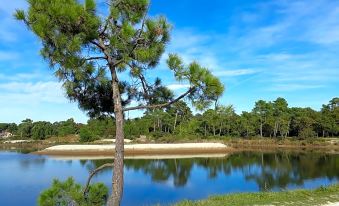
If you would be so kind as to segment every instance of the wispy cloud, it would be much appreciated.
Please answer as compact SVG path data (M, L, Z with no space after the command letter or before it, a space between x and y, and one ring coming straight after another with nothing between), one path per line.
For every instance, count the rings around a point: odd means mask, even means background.
M4 82L14 82L12 81L21 82L26 82L34 80L49 80L53 77L51 75L47 75L44 73L42 73L37 71L33 71L29 73L22 73L10 74L0 73L0 80Z
M171 85L167 85L166 87L171 90L178 90L188 88L191 86L188 84L169 84Z
M273 91L287 91L285 92L295 91L311 89L315 89L325 87L324 85L318 85L310 84L312 85L302 84L277 84L272 87L273 88L268 88L268 90Z
M63 92L61 88L61 83L52 81L42 82L40 81L35 83L29 82L21 83L23 82L18 82L0 83L0 103L4 104L8 103L9 104L15 103L15 104L19 103L23 105L28 104L36 104L44 102L53 103L63 103L67 102L66 98L63 96Z
M219 71L215 71L214 74L215 75L219 77L227 77L240 76L252 74L254 74L260 72L252 69L239 69L237 70L227 70Z

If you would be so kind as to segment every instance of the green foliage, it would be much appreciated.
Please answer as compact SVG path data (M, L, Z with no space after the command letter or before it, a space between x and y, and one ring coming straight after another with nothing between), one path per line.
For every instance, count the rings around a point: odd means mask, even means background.
M301 129L298 134L298 138L300 139L304 139L313 138L317 136L317 133L315 131L314 132L312 128L307 127L302 129Z
M50 122L40 121L42 122L34 122L33 125L31 132L31 137L36 140L42 140L47 138L51 136L55 133L53 126Z
M13 134L17 132L18 128L18 126L14 123L0 123L0 132L6 131L11 133Z
M183 101L179 101L163 109L159 109L147 110L144 116L130 120L127 113L124 128L126 138L134 139L141 135L152 136L158 140L163 140L167 142L184 139L188 137L195 137L192 139L209 138L207 137L217 138L240 137L249 138L260 136L260 129L262 123L263 137L287 138L288 136L300 139L310 139L314 137L323 137L339 136L338 108L332 100L318 112L310 108L289 108L286 100L279 98L275 101L271 102L266 102L262 100L256 102L255 106L251 112L243 112L239 115L235 113L233 105L224 106L219 104L215 109L208 109L204 113L193 115L189 106ZM90 142L98 139L107 138L114 138L115 133L114 118L110 117L89 119L86 125L76 124L72 118L66 121L56 122L52 124L44 121L34 122L29 119L23 120L20 125L4 123L0 123L0 131L7 131L17 135L20 138L29 138L40 140L57 135L62 136L79 133L81 142ZM159 98L153 101L159 103L167 100ZM278 103L280 100L282 104Z
M104 206L108 197L108 189L105 185L101 183L97 183L90 186L86 197L83 193L83 189L81 185L76 183L73 178L68 178L66 181L62 182L57 179L53 180L52 186L41 193L38 199L38 206L53 206L57 205L64 206L70 205L93 206Z
M176 80L181 81L187 81L190 85L193 91L187 96L192 103L197 109L201 110L209 106L219 98L222 94L224 90L224 86L223 85L218 78L213 75L208 69L200 66L197 62L193 62L187 66L184 65L181 59L178 55L174 54L170 54L167 63L169 67L174 73Z
M22 138L31 138L32 134L33 121L30 119L26 119L22 121L18 126L18 135Z
M75 123L73 118L68 119L68 120L55 123L55 125L54 125L57 129L57 135L60 136L66 136L72 134L76 134L78 130L77 124Z
M80 140L82 142L91 142L98 139L98 137L94 135L92 130L89 130L91 129L87 126L85 126L81 128L79 132Z
M144 118L138 118L131 120L127 120L124 125L124 131L126 138L132 139L137 138L141 135L148 135L149 133L150 122L148 119Z
M95 0L78 1L74 0L30 0L28 11L17 10L15 16L19 20L23 21L39 38L42 43L41 55L47 60L55 71L55 75L62 81L68 98L79 103L80 108L87 112L89 116L94 117L110 116L113 112L112 81L111 71L124 71L130 69L131 76L136 77L135 70L140 75L144 74L145 70L153 68L157 65L168 41L170 26L164 17L148 18L147 13L149 5L149 0L123 0L110 2L109 16L103 17L97 13ZM150 100L148 96L168 95L168 91L164 86L156 89L151 89L147 92L137 90L132 82L118 81L123 105L129 104L132 99L137 101Z

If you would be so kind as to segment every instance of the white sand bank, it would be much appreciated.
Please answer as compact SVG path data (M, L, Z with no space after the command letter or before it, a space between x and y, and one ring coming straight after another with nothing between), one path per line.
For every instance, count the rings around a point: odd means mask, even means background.
M123 158L125 159L142 159L149 160L168 159L179 159L198 158L224 158L228 156L228 154L223 153L225 154L178 154L180 155L171 154L165 155L167 154L149 155L128 155ZM60 160L91 160L110 159L114 159L113 155L109 156L105 155L89 156L65 156L59 155L61 156L55 155L57 156L52 156L53 159Z
M96 142L111 143L115 143L115 139L102 139L95 141ZM130 143L133 141L129 139L124 139L124 142L126 143Z
M224 144L220 143L182 143L178 144L137 144L125 145L125 150L148 150L157 149L155 150L162 149L217 149L226 148L228 147ZM55 146L49 147L44 150L49 151L86 151L93 150L97 151L108 150L113 150L115 149L115 145L59 145Z
M13 144L18 143L31 142L31 140L7 140L9 141L4 141L4 143L8 143Z
M230 148L224 144L220 143L181 143L177 144L133 144L125 145L125 154L151 154L149 153L157 154L176 154L189 153L194 154L213 153L220 153L221 151L225 151ZM85 154L94 155L99 155L114 154L115 145L111 144L112 145L59 145L50 147L36 153L41 154L66 155L76 154L87 155Z

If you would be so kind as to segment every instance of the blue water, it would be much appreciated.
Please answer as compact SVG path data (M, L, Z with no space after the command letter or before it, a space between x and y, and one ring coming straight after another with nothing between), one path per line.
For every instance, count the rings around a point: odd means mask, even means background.
M240 153L221 158L213 158L158 160L125 160L125 180L123 201L122 205L131 206L139 205L170 204L185 199L201 199L212 195L239 192L292 189L297 188L312 188L339 182L339 155L325 155L308 153L304 154L276 153ZM93 161L89 160L59 160L43 156L4 151L0 151L0 205L6 206L27 205L36 205L37 198L41 191L49 187L53 178L63 180L72 175L76 181L84 184L90 171L97 166L110 161L106 160ZM110 187L112 170L108 168L93 178L93 182L103 182Z

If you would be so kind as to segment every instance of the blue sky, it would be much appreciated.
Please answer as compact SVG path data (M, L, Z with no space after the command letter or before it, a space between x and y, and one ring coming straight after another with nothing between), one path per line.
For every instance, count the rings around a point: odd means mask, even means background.
M339 95L339 1L329 0L264 0L260 1L236 0L214 0L210 1L196 0L153 0L151 4L150 15L155 16L160 14L166 16L173 25L172 39L159 66L150 73L150 78L160 76L168 87L178 94L185 90L186 84L175 82L170 71L166 69L165 60L168 53L178 53L188 63L195 60L207 67L225 83L226 90L220 101L223 104L233 104L238 113L251 110L257 99L272 100L283 96L291 106L319 108L332 98ZM30 118L35 121L39 120L58 121L72 117L79 122L86 122L87 118L84 112L80 111L75 103L71 103L65 98L61 85L53 75L53 73L39 55L40 43L24 25L14 20L12 15L16 8L28 8L25 0L13 0L0 5L0 122L19 122L23 119ZM103 0L99 0L99 5L103 6ZM141 113L129 114L135 116Z

